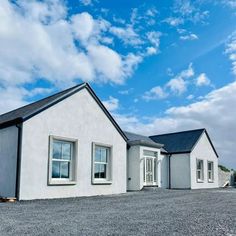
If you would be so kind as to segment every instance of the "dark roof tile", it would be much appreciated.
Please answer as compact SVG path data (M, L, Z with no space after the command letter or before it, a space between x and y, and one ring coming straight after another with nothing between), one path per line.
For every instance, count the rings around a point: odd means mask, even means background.
M150 140L151 139L156 142L163 143L164 145L165 151L166 149L168 153L178 153L191 152L191 151L198 140L202 134L205 130L206 129L198 129L196 130L191 130L173 133L169 133L165 134L150 136Z

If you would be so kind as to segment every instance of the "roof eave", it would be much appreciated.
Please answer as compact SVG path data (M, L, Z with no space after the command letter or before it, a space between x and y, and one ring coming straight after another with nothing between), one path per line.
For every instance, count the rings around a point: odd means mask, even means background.
M143 140L136 140L132 141L128 141L128 144L131 146L138 146L136 145L145 146L152 147L160 149L161 148L165 145L157 143L155 143L153 141L153 143Z
M161 152L161 153L170 155L177 154L188 154L192 152L190 151L184 151L174 152L170 152L166 151L168 152Z
M8 127L19 124L23 122L23 119L20 117L17 118L9 121L8 121L4 123L0 124L0 129L8 128Z

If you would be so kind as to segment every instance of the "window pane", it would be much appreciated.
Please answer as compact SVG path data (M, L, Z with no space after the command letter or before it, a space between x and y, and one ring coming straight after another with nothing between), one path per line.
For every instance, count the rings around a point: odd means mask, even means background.
M69 178L70 164L69 162L61 162L60 164L60 168L61 178Z
M95 164L94 177L95 178L106 178L106 164Z
M95 167L94 174L94 178L99 178L100 176L100 164L95 164L95 165L94 169Z
M71 144L69 143L63 143L62 146L62 159L67 160L71 160Z
M53 161L52 164L52 178L60 178L60 162L56 161Z
M210 161L208 164L208 170L212 170L212 163Z
M108 150L105 148L101 148L101 162L107 162L107 154Z
M201 179L201 172L199 171L197 171L197 178L200 179Z
M101 162L101 148L96 146L95 149L95 162Z
M198 160L197 163L197 168L198 170L202 170L203 168L203 160Z
M61 143L56 141L53 141L53 159L61 159Z
M100 167L100 177L102 178L106 178L106 165L105 164L101 164Z

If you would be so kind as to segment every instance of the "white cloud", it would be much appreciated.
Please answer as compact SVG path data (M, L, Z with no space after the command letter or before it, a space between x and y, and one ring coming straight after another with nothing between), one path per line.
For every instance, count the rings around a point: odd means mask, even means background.
M210 85L211 81L210 80L205 73L202 73L197 77L195 83L196 81L196 85L200 87L201 86L205 86Z
M147 32L147 37L148 39L155 48L158 48L160 44L160 39L161 33L157 31L149 31L151 32Z
M137 67L139 63L141 63L143 59L143 55L136 55L133 53L129 53L128 55L123 58L123 64L122 62L123 70L123 74L130 77L131 76L132 76L134 71Z
M122 67L122 60L119 54L114 51L111 49L105 46L99 45L91 45L87 48L88 50L88 55L94 66L94 68L98 75L102 77L105 81L108 77L112 82L118 83L122 83L122 79L121 78L123 77L122 72L123 74Z
M194 97L195 96L191 94L187 96L188 101L189 100L192 100Z
M184 23L184 20L182 18L176 17L170 17L166 18L163 22L165 22L172 26L176 26L180 25Z
M162 99L166 98L168 95L160 86L155 86L157 87L153 87L150 91L146 91L143 96L142 98L147 101L153 100Z
M221 0L221 3L227 6L228 6L233 9L236 8L236 1L234 0Z
M180 72L178 76L178 77L185 78L189 78L193 76L194 76L195 73L193 67L192 68L192 63L190 63L187 69Z
M198 38L199 37L195 34L191 33L187 35L182 35L181 34L180 39L185 41L187 40L194 41L192 40L197 40Z
M27 95L27 91L26 90L22 88L12 87L4 88L0 87L0 97L1 95L0 104L0 114L1 114L20 106L27 105L25 104L28 102L24 101L23 97Z
M170 91L178 95L180 95L186 91L187 89L187 85L188 81L185 79L187 79L194 76L195 73L194 72L192 65L192 63L190 63L187 69L182 71L176 76L172 79L166 84L166 87L170 89Z
M171 79L166 85L166 87L168 87L171 91L172 92L176 94L180 95L186 91L187 90L186 81L181 78L173 78L175 79Z
M148 91L146 91L142 97L143 99L147 101L161 99L167 98L170 94L175 95L180 95L184 93L187 89L187 86L189 82L189 81L186 80L194 76L195 73L191 63L190 63L187 69L186 69L182 71L173 78L168 81L162 88L159 86L154 87ZM172 74L170 75L172 76L173 74L170 68L168 68L168 73Z
M149 8L146 12L146 15L151 17L155 17L158 12L156 8L155 7L151 7L153 8Z
M138 63L142 61L143 54L136 55L128 50L126 55L122 55L118 52L101 43L109 44L113 42L112 38L103 35L107 32L112 25L104 19L94 19L89 13L85 12L70 16L68 15L66 6L59 0L54 1L50 0L44 2L32 1L19 1L17 6L6 0L2 0L0 7L0 42L1 46L0 51L0 85L5 86L11 86L20 85L33 82L38 78L43 78L57 85L63 86L72 84L74 80L80 79L84 81L88 81L121 83L132 74ZM106 67L104 62L107 63Z
M227 42L225 53L229 55L229 58L232 62L232 71L235 76L236 74L236 33L234 33L230 36L229 40L228 44Z
M103 105L107 108L108 111L113 112L119 108L119 101L118 99L111 96L110 96L108 100L102 101Z
M79 0L82 5L87 6L92 6L93 4L93 2L97 2L99 0L93 1L95 0Z
M147 47L146 50L146 54L149 55L154 55L158 53L156 52L158 52L156 48L152 47Z
M205 23L206 20L209 15L209 11L204 11L199 7L201 6L200 1L180 0L175 0L172 8L173 9L172 14L172 16L165 19L164 21L172 26L178 26L188 21L195 23L201 22L199 23Z
M134 88L128 88L130 89L122 90L118 91L119 94L124 95L128 95L133 92Z
M144 43L142 39L140 37L135 31L132 26L133 25L128 25L125 27L116 27L114 26L110 28L110 32L116 36L120 39L127 45L131 45L135 46L140 45Z
M236 82L234 82L211 92L204 97L199 101L186 106L174 107L168 109L163 117L151 117L149 122L140 120L141 118L131 115L115 115L116 119L123 129L142 134L150 135L199 128L207 128L214 144L220 156L219 159L220 163L226 164L227 166L236 168L236 159L234 158L235 148L235 143L236 123L235 125L236 109L231 108L236 106Z
M83 41L81 42L86 42L93 33L94 27L94 23L95 23L93 18L89 13L85 12L83 12L83 13L75 15L71 17L71 22L72 22L71 26L76 39Z

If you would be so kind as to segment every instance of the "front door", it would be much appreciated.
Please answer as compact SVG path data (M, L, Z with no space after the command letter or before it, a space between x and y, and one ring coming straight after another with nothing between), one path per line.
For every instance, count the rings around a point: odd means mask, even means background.
M153 158L146 158L146 185L153 185L154 170L153 166L154 162L153 164Z

